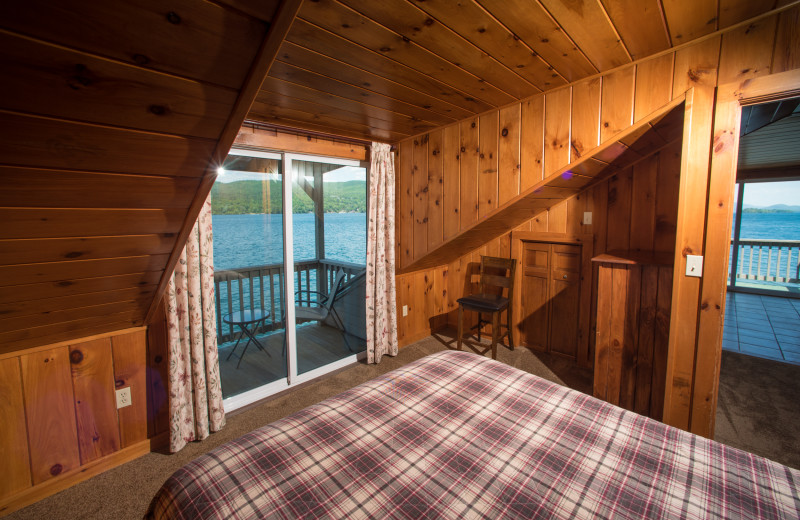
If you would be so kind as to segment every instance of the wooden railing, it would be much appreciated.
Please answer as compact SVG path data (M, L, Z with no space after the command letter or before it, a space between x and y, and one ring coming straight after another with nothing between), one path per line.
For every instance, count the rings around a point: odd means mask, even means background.
M218 344L228 341L238 336L239 329L221 321L223 316L241 310L264 309L270 312L270 317L257 332L262 332L283 329L283 318L284 284L283 279L284 273L283 264L264 265L232 269L215 272L214 278L216 299L217 329ZM318 291L326 294L340 268L346 273L345 282L364 270L364 265L328 259L314 259L294 262L295 291L302 290Z
M731 273L735 271L737 280L750 280L788 284L795 284L800 283L800 241L777 240L739 239L738 244L738 252L731 250L731 265L736 258L737 266L729 265L729 283Z

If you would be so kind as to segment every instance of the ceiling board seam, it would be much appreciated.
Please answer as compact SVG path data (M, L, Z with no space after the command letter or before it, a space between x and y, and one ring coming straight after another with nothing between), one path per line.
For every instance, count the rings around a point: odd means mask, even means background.
M532 83L521 75L515 70L496 59L492 55L462 36L448 25L444 23L433 15L416 5L410 3L409 0L405 0L411 6L437 22L443 27L445 28L457 38L462 40L470 46L475 48L481 53L487 56L498 65L517 76L519 80L528 84L540 92L544 92L544 89Z
M349 102L356 103L382 111L391 114L395 114L400 117L414 119L415 116L409 116L406 114L387 108L381 107L376 105L355 100L334 94L319 90L310 86L294 82L281 78L270 76L269 79L290 85L294 85L332 97L344 100ZM417 118L416 121L427 122L438 126L440 123L430 120ZM262 84L262 90L259 92L273 92L264 89ZM304 98L295 98L299 100ZM290 98L294 96L286 96Z
M109 56L95 53L82 49L68 46L63 44L24 33L0 28L0 34L5 34L27 40L36 44L55 48L63 51L75 53L94 59L152 74L183 81L206 86L210 86L232 92L237 92L234 88L221 84L189 77L174 73L151 68L132 63Z
M535 0L540 7L548 16L553 24L556 25L574 47L598 73L600 73L600 69L577 44L561 24L544 5L540 0Z
M149 273L161 272L161 270L153 270L151 271L143 271L127 273L116 275L102 276L87 278L70 278L69 281L78 280L100 280L138 276L145 276ZM3 286L3 290L25 290L23 288L38 285L54 285L59 283L59 281L53 281L49 282L44 281L40 282L36 282ZM87 294L125 290L129 290L144 287L150 287L158 284L151 284L137 285L130 287L124 287L116 289L111 289L99 291L92 291L85 293L74 293L77 294ZM35 301L26 299L22 300L7 301L2 303L17 303L27 301ZM64 289L71 288L72 286L63 286ZM60 297L72 296L70 295L65 295ZM48 298L39 298L43 300Z
M509 28L484 7L479 1L473 0L473 3L489 17L506 30L510 35L543 63L544 63L549 70L553 71L563 80L567 83L570 83L565 76L521 38L520 38Z
M353 125L363 127L370 131L370 129L381 130L401 135L411 136L416 134L390 129L386 129L377 127L373 127L367 124L350 121L328 114L324 114L327 118L346 123L349 125ZM305 111L301 109L277 106L280 108L284 108L310 115L312 117L316 115L315 113ZM316 124L324 125L325 123L320 121ZM266 116L270 114L262 114ZM281 97L287 97L286 95Z
M665 9L663 4L663 0L657 0L658 4L663 27L665 31L668 44L670 49L673 47L673 43L669 27L668 21L666 16Z
M362 49L383 59L391 61L405 68L418 74L424 75L433 81L454 91L460 94L467 98L479 99L474 95L462 90L457 86L451 84L408 65L385 54L378 52L359 43L332 32L308 20L300 18L305 22L319 30L325 32L348 42ZM410 43L419 49L451 65L469 75L491 86L500 92L513 98L513 96L478 76L441 58L427 49L411 41ZM497 104L481 99L480 101L496 108ZM379 76L389 80L391 79L385 76ZM355 65L348 63L348 65L358 68ZM393 32L399 37L403 36ZM374 71L369 71L376 75ZM384 28L388 31L391 29Z
M0 107L0 114L4 114L40 119L45 119L51 121L93 127L103 129L109 129L146 135L161 138L209 143L217 143L216 139L204 137L190 136L180 135L120 126L114 126L106 124L88 121L84 121L64 118L51 115L31 113L31 112L6 109Z
M474 113L474 111L435 97L414 87L409 87L391 79L378 75L371 71L363 69L357 66L349 64L341 60L325 55L313 50L296 44L292 42L284 42L302 49L308 52L361 71L366 74L384 79L386 81L403 88L413 91L430 98L435 102L448 105L463 111ZM278 57L276 61L305 70L309 70L286 61ZM380 94L385 97L389 97L418 107L424 109L424 106L413 105L413 104L395 97L386 96L385 94ZM365 87L361 85L360 88L376 93L380 92ZM325 78L334 79L326 75L315 72L317 74ZM353 86L359 86L353 83L338 81ZM427 109L433 112L440 113L434 110ZM444 117L453 117L446 115Z
M34 171L41 171L55 173L74 173L90 175L104 175L126 177L142 177L150 179L160 179L164 180L183 179L192 179L191 177L181 176L166 176L162 174L132 173L125 173L106 171L93 171L77 169L45 167L39 167L27 165L18 165L0 162L0 168L7 168L22 169Z
M603 13L607 22L608 22L614 32L614 33L626 54L628 58L629 62L634 62L633 58L625 42L608 13L602 1L600 0L596 0L599 7Z
M268 125L283 126L288 129L293 129L294 132L299 133L306 131L320 133L337 137L334 135L330 134L331 128L324 125L312 123L307 121L299 121L289 118L284 118L280 121L296 125L297 126L290 126L277 123L262 116L262 119L258 119L259 114L248 114L248 122ZM353 131L340 129L335 130L342 133L338 134L343 138L350 138L360 140L366 140L364 134ZM374 141L389 143L394 143L408 139L411 137L405 137L398 140L383 138L374 135L370 135L368 139Z
M261 90L260 92L266 95L292 100L296 100L305 103L322 107L323 108L332 108L328 105L324 105L316 102L294 97L268 90ZM364 115L357 112L353 112L349 110L336 107L336 110L340 112L345 112L352 115L361 117ZM388 128L377 128L394 132L400 134L413 135L415 134ZM392 122L379 117L374 117L374 116L369 119L376 121L391 124ZM348 120L339 118L330 114L325 114L326 116L331 118L349 122ZM420 121L409 120L403 122L403 125L416 123ZM371 128L373 127L365 123L351 122L354 124L359 124ZM290 108L293 110L305 112L305 110L294 108ZM429 122L433 129L437 123ZM286 109L291 107L282 107ZM403 116L404 118L408 118L408 116Z

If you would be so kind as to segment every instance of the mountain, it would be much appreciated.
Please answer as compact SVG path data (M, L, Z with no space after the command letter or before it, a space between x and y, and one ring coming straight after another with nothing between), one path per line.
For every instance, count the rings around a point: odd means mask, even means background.
M216 182L211 190L212 214L244 214L265 213L278 214L282 212L282 203L281 182L277 180L269 181L246 180L227 183ZM323 184L323 203L326 213L357 212L366 212L366 181L354 181L342 182L327 182ZM309 196L298 185L293 185L293 213L313 213L313 203Z
M757 206L749 204L743 204L743 213L800 213L800 206L796 205L777 204L765 207Z

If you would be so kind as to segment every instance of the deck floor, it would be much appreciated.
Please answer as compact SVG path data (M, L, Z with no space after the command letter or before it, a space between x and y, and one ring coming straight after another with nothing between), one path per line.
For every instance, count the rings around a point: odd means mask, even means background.
M768 359L777 360L800 365L800 299L785 298L745 293L729 292L727 294L723 341L723 349Z
M233 355L227 360L229 354L235 345L235 341L221 344L219 348L220 369L222 383L223 397L227 398L286 377L286 358L282 354L284 336L283 331L255 336L267 351L260 351L252 342L248 347L239 367L237 365L247 337L243 339ZM298 373L304 373L344 358L358 352L365 350L366 346L364 341L352 336L348 337L353 351L349 350L339 329L314 323L298 325L296 331L298 346Z

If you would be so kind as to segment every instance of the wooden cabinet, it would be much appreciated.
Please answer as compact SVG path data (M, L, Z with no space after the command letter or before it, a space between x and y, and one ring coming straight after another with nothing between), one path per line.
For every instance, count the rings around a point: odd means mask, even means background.
M659 253L632 251L613 251L591 259L598 264L597 315L593 395L615 405L661 420L663 416L673 272L672 253Z
M522 241L522 271L521 293L519 297L520 315L521 319L519 323L521 344L542 351L555 353L576 359L578 347L579 331L578 327L581 290L581 245Z

